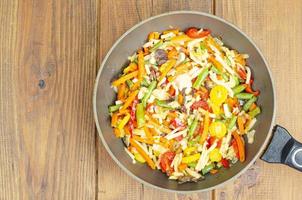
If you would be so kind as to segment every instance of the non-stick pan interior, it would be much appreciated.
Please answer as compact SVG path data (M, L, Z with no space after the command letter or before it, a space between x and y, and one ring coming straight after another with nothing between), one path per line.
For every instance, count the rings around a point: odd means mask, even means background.
M248 167L258 156L268 138L274 114L274 94L272 82L269 71L263 58L260 53L251 41L239 30L225 21L213 16L206 14L194 12L173 12L175 13L166 14L152 18L136 26L122 36L109 52L103 62L98 75L96 84L94 100L94 107L96 122L102 141L109 153L113 158L127 173L144 182L163 189L182 191L192 191L209 189L222 183L230 179ZM240 52L249 54L248 65L251 66L255 79L255 87L260 89L261 95L258 101L262 109L262 113L258 118L256 125L256 134L254 144L247 144L247 157L244 163L238 163L230 169L224 169L215 175L206 176L206 179L197 183L187 183L179 185L177 182L170 180L161 172L152 170L146 165L142 164L132 164L131 160L125 152L123 142L116 138L110 125L110 117L108 114L108 106L114 102L115 98L115 94L110 85L111 81L120 73L122 68L127 64L127 57L135 52L144 43L149 32L156 31L161 31L169 28L170 26L177 27L183 30L192 26L209 28L215 36L221 36L224 43L231 48L236 49Z

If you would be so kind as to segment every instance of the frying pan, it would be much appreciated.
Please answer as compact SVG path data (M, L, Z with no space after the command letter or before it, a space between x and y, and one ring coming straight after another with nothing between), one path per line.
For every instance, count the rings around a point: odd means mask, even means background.
M176 11L152 17L134 26L120 37L109 51L102 63L96 79L93 101L93 105L95 120L99 135L106 149L115 162L129 175L144 184L168 191L186 192L211 190L239 176L246 170L263 154L261 158L267 162L278 163L283 163L302 171L302 144L294 140L286 130L280 126L273 126L275 115L275 95L271 72L263 56L252 40L240 30L229 22L215 16L205 13L189 11ZM258 102L262 109L262 112L257 119L255 127L256 132L254 143L246 145L246 161L242 163L238 162L229 169L222 169L218 174L206 176L205 180L194 183L179 184L175 181L168 179L166 175L158 170L151 170L146 164L133 164L124 150L124 146L121 140L116 138L110 125L110 117L108 113L108 107L115 99L115 94L111 86L111 82L120 73L122 69L127 63L127 57L132 54L145 43L145 39L149 32L166 30L170 26L177 27L183 30L191 26L209 28L215 36L220 36L226 45L241 52L249 54L248 63L252 70L255 78L255 87L260 89L261 93Z

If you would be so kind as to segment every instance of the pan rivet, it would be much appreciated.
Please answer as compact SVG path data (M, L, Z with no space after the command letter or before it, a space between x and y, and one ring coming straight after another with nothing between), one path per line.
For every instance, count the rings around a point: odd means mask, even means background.
M298 167L302 168L302 149L297 149L293 152L292 157L292 161L295 166Z

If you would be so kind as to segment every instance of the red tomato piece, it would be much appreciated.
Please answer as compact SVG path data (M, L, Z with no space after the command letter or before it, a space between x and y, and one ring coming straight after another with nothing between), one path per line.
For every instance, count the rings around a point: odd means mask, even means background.
M222 163L223 167L227 168L231 167L229 165L229 161L227 159L223 158L221 161L221 165Z
M192 28L188 28L185 33L191 38L201 38L206 36L210 34L212 32L208 29L204 29L201 31L195 27L190 27Z
M216 138L212 136L208 138L207 141L207 148L210 148L215 141L216 139Z
M204 110L208 110L209 112L210 108L207 102L202 100L199 101L195 102L191 105L191 108L192 110L200 108L200 107L204 109Z
M175 153L171 151L168 151L161 155L160 162L160 164L162 171L167 173L168 174L174 173L173 172L173 168L170 167L171 164L175 156Z

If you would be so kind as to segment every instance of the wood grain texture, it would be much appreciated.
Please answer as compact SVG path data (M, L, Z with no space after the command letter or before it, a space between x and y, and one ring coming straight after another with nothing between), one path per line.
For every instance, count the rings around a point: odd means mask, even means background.
M274 77L277 101L277 108L276 123L283 125L290 131L293 136L302 142L302 136L301 132L302 126L302 108L301 104L302 92L302 85L300 84L302 80L302 56L301 58L302 50L302 2L298 0L294 0L286 2L280 0L270 1L255 0L233 1L216 1L216 15L220 16L230 21L239 27L253 39L264 54L268 61ZM217 200L234 199L243 199L247 200L262 199L269 199L280 200L286 199L295 200L302 199L301 187L302 183L302 174L297 171L281 165L271 165L259 160L256 165L257 170L250 170L244 175L233 183L220 190L216 191L215 196Z
M1 45L0 60L0 95L1 99L0 114L0 125L1 129L0 138L0 200L25 199L95 199L95 175L96 171L95 156L95 132L91 101L93 85L96 74L96 29L97 11L95 1L86 0L52 1L3 0L0 4L0 21L1 25L0 34Z
M133 0L123 1L124 0L111 1L101 0L100 10L100 22L101 26L100 35L100 45L101 59L105 56L108 50L119 36L134 25L142 20L155 15L170 11L179 10L197 10L212 13L212 3L210 0L204 1L192 0L188 1L184 0L171 1L159 0L148 0L138 1ZM144 186L135 181L120 169L109 157L102 144L98 143L99 152L98 169L98 199L144 199L148 200L155 199L167 200L178 199L211 199L211 192L188 195L178 195L157 190Z

